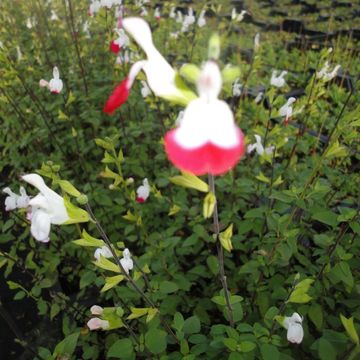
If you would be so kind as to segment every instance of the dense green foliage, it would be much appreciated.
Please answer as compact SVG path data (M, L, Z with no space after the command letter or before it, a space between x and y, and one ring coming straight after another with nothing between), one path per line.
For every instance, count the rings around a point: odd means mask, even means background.
M85 203L72 188L58 180L67 180L87 197L92 210L110 240L119 249L128 247L137 263L128 282L114 264L94 265L94 250L102 236L94 222L78 225L52 226L51 241L45 244L33 240L24 212L2 212L0 240L0 267L16 307L29 298L35 313L31 324L24 325L22 343L29 359L61 359L231 359L356 359L359 353L360 314L359 133L360 97L356 90L360 70L359 41L348 32L313 43L304 41L297 47L289 46L298 34L260 26L254 23L281 24L285 17L303 19L308 29L330 32L353 27L349 9L339 6L332 10L328 1L317 1L316 5L330 18L321 24L313 14L302 13L303 6L281 0L275 9L261 2L247 1L244 6L251 15L242 22L230 21L231 4L218 5L218 1L197 1L193 7L198 14L205 5L207 25L201 28L194 25L176 39L169 35L182 27L168 16L172 3L163 1L160 22L153 19L153 6L147 5L155 44L167 60L178 70L185 63L200 64L207 59L209 37L217 30L221 38L220 69L230 64L239 70L240 83L247 89L240 97L232 97L233 74L227 73L231 81L225 82L221 97L229 103L250 145L256 133L276 148L274 155L246 155L232 171L215 179L221 232L233 224L232 236L223 233L224 262L235 326L230 326L225 296L219 274L219 262L212 220L203 217L205 192L180 186L174 177L180 175L167 159L163 146L163 137L174 125L181 107L151 95L143 100L140 81L135 82L128 101L112 117L103 113L102 108L112 90L128 73L130 64L115 64L115 55L108 50L116 22L113 10L102 9L96 16L88 17L88 3L84 0L21 1L3 0L0 6L0 110L1 132L0 187L10 186L15 192L21 184L19 175L38 171L58 194L68 194L79 207ZM94 303L103 307L119 307L110 315L122 321L122 326L114 330L90 332L85 323L91 318L89 310ZM289 343L281 325L283 316L290 316L294 311L303 316L304 340L298 345ZM294 114L287 127L277 111L286 101L284 95L295 89L304 89L294 105ZM58 96L38 86L40 78L51 79L53 66L58 66L65 87ZM327 60L342 69L335 81L322 82L315 75ZM279 89L269 86L272 69L288 70L286 86ZM145 177L151 185L151 195L145 203L135 202L135 191ZM130 51L134 59L143 59L142 51L131 40ZM139 6L126 4L127 15L139 15ZM260 31L260 49L254 53L253 38ZM190 88L196 89L184 70L181 75ZM253 100L261 89L266 100L257 103ZM133 284L140 288L150 303L134 289ZM51 9L59 18L51 21ZM84 29L84 23L89 23L89 36ZM27 19L31 19L33 27L27 28Z

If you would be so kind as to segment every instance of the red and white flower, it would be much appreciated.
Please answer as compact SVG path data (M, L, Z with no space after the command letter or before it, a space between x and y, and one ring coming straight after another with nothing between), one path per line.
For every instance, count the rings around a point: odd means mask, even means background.
M117 29L117 28L113 30L117 33L118 37L118 38L110 42L110 49L112 52L117 54L121 49L122 48L127 47L129 44L129 39L124 30L122 29Z
M137 195L136 200L138 203L143 203L146 201L150 194L150 186L146 177L143 181L143 185L139 186L136 191Z
M293 110L292 105L296 100L296 98L292 97L290 97L287 101L279 110L279 115L281 116L285 116L284 124L287 125L288 125L290 119L293 113Z
M244 153L245 148L244 143L244 136L239 127L235 124L233 115L227 103L218 99L222 84L221 74L218 65L212 61L208 61L204 66L199 77L197 84L198 92L200 97L190 102L185 110L183 118L179 127L168 132L165 137L165 149L170 160L175 166L182 170L191 172L196 175L201 175L207 173L217 175L225 173L235 166Z
M175 86L175 76L176 74L174 70L156 48L153 43L151 31L147 22L140 18L125 18L123 21L123 27L144 51L148 60L142 60L135 63L131 68L128 76L116 87L106 103L103 110L106 114L111 114L128 99L129 94L136 77L141 70L145 72L147 83L156 96L167 98L175 98L180 102L187 102L188 98Z
M55 66L53 69L53 78L48 83L46 80L42 79L40 80L39 85L42 87L47 87L51 92L52 93L58 94L62 91L63 87L63 83L60 77L58 68Z

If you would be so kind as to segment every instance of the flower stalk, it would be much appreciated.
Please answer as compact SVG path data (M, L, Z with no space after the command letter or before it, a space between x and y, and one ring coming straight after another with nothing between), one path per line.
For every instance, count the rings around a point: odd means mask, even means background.
M227 283L227 278L225 273L224 264L224 251L219 239L219 235L220 231L218 214L217 201L215 203L213 214L214 236L216 241L218 254L219 270L220 280L223 288L229 320L230 326L234 327L233 311L230 299L230 294ZM208 180L210 192L212 192L214 196L216 196L215 191L215 182L214 175L208 173Z

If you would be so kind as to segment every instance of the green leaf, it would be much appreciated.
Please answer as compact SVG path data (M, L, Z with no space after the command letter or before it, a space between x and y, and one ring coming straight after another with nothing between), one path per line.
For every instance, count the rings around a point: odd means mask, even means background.
M101 290L101 292L105 292L112 288L122 281L124 278L124 276L122 275L115 275L117 276L107 277L105 279L105 284Z
M160 283L160 289L159 287L160 292L164 294L169 294L178 291L179 288L177 284L171 281L164 281Z
M269 344L262 344L260 347L260 351L262 356L261 359L264 360L279 360L280 358L280 354L276 346Z
M111 141L104 140L99 138L95 138L95 142L97 146L102 147L103 149L111 151L113 149L113 145Z
M154 308L148 308L148 315L146 319L146 323L148 323L155 317L158 312L158 309Z
M337 139L335 142L328 147L324 154L325 158L336 157L344 157L348 155L348 153L345 147L341 146L340 145Z
M241 73L241 71L239 67L235 66L227 65L228 66L224 67L221 73L222 73L222 78L224 83L231 83L235 81L236 79L240 77Z
M323 322L323 314L322 307L318 304L312 304L309 310L308 314L311 321L313 322L319 332L321 330Z
M340 313L340 318L343 325L348 335L355 344L359 345L359 337L355 328L353 320L353 317L352 317L348 319L341 314Z
M320 338L318 344L318 350L319 358L322 360L336 360L336 351L335 349L329 341L324 338Z
M193 316L185 320L183 328L184 333L186 334L190 334L199 333L200 331L201 326L199 318L197 316Z
M270 179L267 177L261 172L260 171L259 175L256 176L256 179L265 183L270 183Z
M111 345L107 353L107 357L109 358L110 357L120 359L127 359L131 357L134 353L133 345L131 340L126 338L124 339L120 339Z
M290 297L288 301L286 302L295 303L306 303L308 302L313 298L308 295L308 294L300 292L301 293L297 292L298 293L293 292Z
M220 36L216 33L215 33L210 37L208 45L208 58L212 60L218 60L220 55Z
M166 340L167 334L165 331L154 328L148 331L145 335L145 346L154 354L159 354L165 351L167 346L167 342Z
M338 223L337 217L339 216L333 212L329 210L322 210L324 211L319 211L315 212L312 216L312 219L317 220L321 222L331 226L336 227Z
M59 343L57 345L54 350L53 356L56 357L65 357L70 359L71 356L75 350L80 332L77 332L69 335Z
M228 349L232 351L236 351L237 349L237 341L232 338L224 338L223 340L224 344Z
M185 322L182 314L178 312L176 312L174 316L173 327L175 329L178 331L181 331L184 325L184 321Z
M93 262L96 266L105 270L107 270L118 273L121 273L121 271L117 265L101 255L100 254L100 259L97 261Z
M256 344L252 342L248 341L242 341L239 346L240 351L243 352L249 352L255 349L256 348Z
M82 289L84 288L95 281L96 277L96 275L94 271L87 271L81 276L80 281L80 289Z
M182 172L182 175L169 178L170 181L176 185L182 186L182 187L195 189L202 192L207 192L209 191L209 187L207 183L206 183L196 176L190 173Z

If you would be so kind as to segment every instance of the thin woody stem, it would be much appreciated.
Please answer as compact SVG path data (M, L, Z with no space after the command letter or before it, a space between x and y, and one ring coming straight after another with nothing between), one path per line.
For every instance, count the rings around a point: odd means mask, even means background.
M217 201L215 201L213 216L214 233L217 246L218 257L219 265L219 270L220 278L224 292L225 299L228 312L229 322L231 327L234 327L233 311L230 299L230 293L228 289L227 280L224 267L224 255L223 248L219 240L219 233L220 233L218 212ZM208 174L208 178L209 186L210 190L215 197L215 180L213 174Z
M127 273L122 265L120 260L114 249L110 240L99 222L96 218L88 202L85 206L87 210L95 224L95 225L102 237L107 246L111 252L114 259L121 272L131 285L134 289L144 300L151 308L156 309L159 315L160 321L169 334L173 337L176 342L179 343L179 340L166 321L161 315L159 310L152 300L147 296L144 292L136 283L128 273Z

